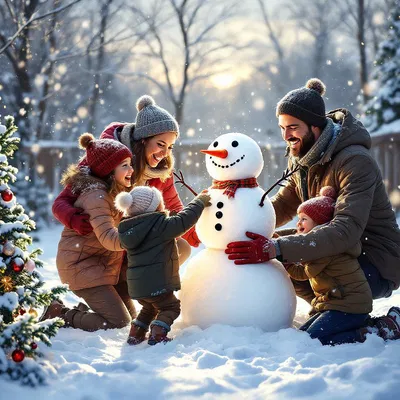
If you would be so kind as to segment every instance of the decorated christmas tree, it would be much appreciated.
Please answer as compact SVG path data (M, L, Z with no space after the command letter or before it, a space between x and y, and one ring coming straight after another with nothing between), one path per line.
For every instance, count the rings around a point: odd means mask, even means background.
M36 224L35 235L40 236L40 230L48 227L51 220L51 202L50 189L46 184L44 179L38 175L35 178L33 183L28 172L19 170L16 181L11 187L11 189L19 199L19 202L23 207L30 218L34 219Z
M366 106L366 125L371 131L375 131L384 126L400 119L400 1L395 1L392 13L388 20L387 33L385 40L381 42L375 63L376 69L374 75L377 86L377 92Z
M9 116L6 120L6 126L0 124L0 278L0 377L21 381L22 383L34 386L46 382L46 378L53 369L44 358L40 349L43 344L51 346L50 338L54 336L63 324L61 319L52 319L38 323L38 316L37 309L48 305L62 293L67 290L61 286L48 291L43 288L44 282L37 268L42 267L41 261L37 258L41 253L40 249L30 251L29 246L32 242L29 232L35 228L35 223L25 214L22 206L18 204L15 196L8 185L16 179L17 169L8 163L8 158L13 156L20 139L12 136L17 131L13 118Z

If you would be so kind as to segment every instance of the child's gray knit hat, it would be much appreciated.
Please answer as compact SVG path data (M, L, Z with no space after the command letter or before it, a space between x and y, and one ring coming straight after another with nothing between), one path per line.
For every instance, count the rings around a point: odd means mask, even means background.
M125 216L134 216L146 213L154 212L163 201L162 193L157 189L153 187L145 186L137 186L129 192L122 192L117 195L115 201L115 205L117 209L123 212Z
M159 134L167 132L175 132L178 138L179 136L179 127L177 122L173 116L167 111L157 105L152 97L148 95L144 95L139 98L136 104L138 112L135 123L135 128L133 134L134 140L139 140L158 135Z

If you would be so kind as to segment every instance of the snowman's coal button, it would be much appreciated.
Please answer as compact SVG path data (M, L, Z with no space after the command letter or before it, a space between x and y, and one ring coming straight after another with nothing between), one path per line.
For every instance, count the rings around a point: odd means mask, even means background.
M217 204L217 208L219 208L219 209L223 207L224 206L223 202L218 202Z
M222 225L221 224L217 224L216 223L215 228L217 231L221 231L222 229Z
M222 218L223 214L221 211L219 211L216 213L216 217L219 219Z

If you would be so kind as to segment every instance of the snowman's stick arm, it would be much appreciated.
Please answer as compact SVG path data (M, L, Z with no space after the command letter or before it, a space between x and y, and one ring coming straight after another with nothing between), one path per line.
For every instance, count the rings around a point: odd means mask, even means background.
M298 165L292 170L286 169L283 173L281 178L270 187L263 195L259 204L260 207L263 207L266 196L277 186L285 186L281 183L286 180L292 175L299 170L300 166Z
M181 187L185 186L193 195L197 196L197 194L190 186L186 184L183 174L181 170L179 170L179 175L174 172L173 171L173 175L177 178L177 181L175 181L175 184L179 183L180 184L183 186Z

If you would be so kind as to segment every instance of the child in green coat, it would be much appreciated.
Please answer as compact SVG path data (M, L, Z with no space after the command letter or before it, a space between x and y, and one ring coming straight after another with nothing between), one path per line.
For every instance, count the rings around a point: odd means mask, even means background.
M151 345L171 340L167 336L173 322L180 314L180 302L172 292L180 289L179 260L176 239L194 226L200 217L205 207L211 205L209 195L205 193L199 195L181 211L170 217L165 210L162 195L156 188L147 186L138 186L128 193L122 193L116 197L115 203L117 208L124 213L125 219L120 222L118 229L121 246L127 251L128 261L127 279L129 295L141 304L142 308L137 318L132 321L127 344L134 345L144 342L149 326L151 330L147 343Z

